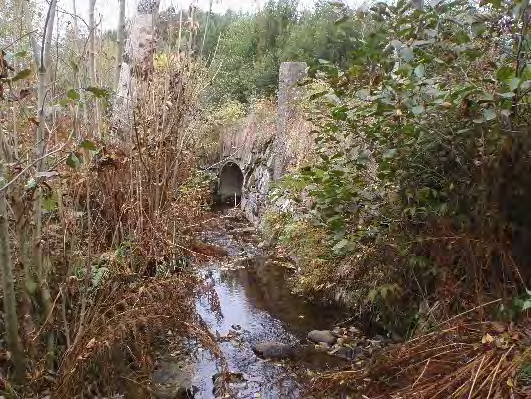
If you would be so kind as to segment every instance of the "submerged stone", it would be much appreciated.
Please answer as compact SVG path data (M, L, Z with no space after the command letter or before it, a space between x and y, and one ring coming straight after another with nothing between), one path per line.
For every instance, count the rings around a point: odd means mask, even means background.
M275 342L262 342L252 347L252 350L258 355L265 358L283 359L293 357L294 353L294 349L289 345L283 343Z
M313 342L316 343L325 343L329 345L333 345L337 340L337 338L331 331L327 330L313 330L308 333L308 339Z

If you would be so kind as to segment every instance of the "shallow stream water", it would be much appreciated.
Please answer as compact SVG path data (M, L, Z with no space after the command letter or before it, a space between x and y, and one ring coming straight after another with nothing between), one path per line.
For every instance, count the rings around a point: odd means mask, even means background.
M237 398L298 398L302 396L302 386L315 371L330 369L344 364L343 360L316 350L313 344L307 344L306 337L308 332L315 329L328 329L346 316L341 311L312 304L300 297L291 293L288 281L292 271L289 263L277 262L263 253L258 247L256 235L249 226L241 222L235 230L232 225L224 221L205 231L201 238L202 242L224 249L228 255L220 259L197 265L197 269L212 286L219 298L219 308L216 312L206 300L197 300L198 311L211 332L218 337L220 348L227 363L229 371L239 376L238 381L230 385L231 391L224 397ZM207 350L195 351L194 360L187 365L195 392L195 398L216 398L213 377L220 370L220 364ZM267 341L273 341L288 344L297 349L294 358L280 361L260 359L252 350L253 345Z

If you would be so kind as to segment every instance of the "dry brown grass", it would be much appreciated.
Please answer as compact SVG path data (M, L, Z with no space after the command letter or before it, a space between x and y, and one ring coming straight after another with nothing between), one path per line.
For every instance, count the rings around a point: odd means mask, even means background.
M344 370L320 376L314 381L312 389L323 389L332 397L341 389L353 391L372 399L381 398L403 399L408 398L434 399L461 398L476 399L501 398L525 398L530 393L529 388L519 386L517 375L519 369L528 355L526 344L531 337L531 325L528 319L526 323L517 327L511 324L455 322L437 332L429 333L387 350L365 369Z
M204 329L200 328L201 324L195 313L194 302L197 293L192 289L199 283L182 276L165 279L147 279L132 275L115 276L98 294L86 320L87 324L85 331L66 352L62 360L53 392L56 398L77 397L86 394L101 394L116 391L135 393L136 397L149 397L149 383L154 361L154 350L157 344L157 338L170 330L178 336L198 339L202 345L218 354L215 339Z
M28 385L15 389L23 397L35 396L44 392L58 398L91 397L138 389L132 397L147 397L154 350L162 333L172 329L175 339L200 339L202 345L216 353L216 345L195 313L195 298L200 294L214 297L201 282L185 273L177 263L194 252L188 247L193 235L186 227L200 222L204 215L204 202L209 193L206 187L199 186L181 190L196 168L195 150L202 140L189 126L201 81L197 75L201 73L192 60L182 56L179 63L171 62L156 68L150 78L139 84L140 96L135 112L136 124L129 141L125 143L95 137L66 112L55 120L47 137L46 150L53 155L46 159L46 170L53 171L53 178L39 178L34 188L24 186L35 173L32 163L35 125L32 119L12 120L0 112L0 120L9 132L7 139L13 160L8 166L8 177L23 173L9 188L8 197L13 211L9 216L13 234L11 238L18 287L22 292L19 316L22 326L20 334L27 354ZM39 236L33 216L37 195L55 197L57 202L43 213ZM12 372L11 363L0 354L0 384L9 384ZM35 284L34 254L42 250L42 285ZM75 153L80 162L74 169L64 163L69 153ZM90 151L78 145L82 139L90 140L98 151ZM25 292L26 278L37 286L36 292ZM105 278L94 283L93 277L102 268L106 269ZM45 302L41 293L45 286L52 298ZM72 126L76 126L77 137L71 136ZM53 354L48 356L46 347L53 347ZM29 97L23 100L29 103L35 100Z

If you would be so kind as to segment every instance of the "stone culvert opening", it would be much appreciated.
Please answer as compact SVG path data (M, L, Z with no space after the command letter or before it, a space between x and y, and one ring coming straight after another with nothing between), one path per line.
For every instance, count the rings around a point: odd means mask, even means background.
M222 203L229 203L232 205L238 205L241 200L244 178L243 172L237 164L233 162L227 162L222 168L219 173L219 177L218 194Z

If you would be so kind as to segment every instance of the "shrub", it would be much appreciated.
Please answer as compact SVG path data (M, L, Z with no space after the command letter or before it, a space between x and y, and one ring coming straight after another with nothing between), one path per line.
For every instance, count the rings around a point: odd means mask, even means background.
M378 3L364 15L369 30L362 39L353 36L355 59L344 69L326 61L310 69L309 84L326 88L311 95L315 110L308 115L316 127L315 140L320 161L288 176L281 185L281 197L301 203L303 196L312 198L309 207L299 209L312 224L327 229L329 239L319 243L336 255L327 259L325 267L333 272L323 274L315 267L311 273L322 278L319 284L329 284L330 275L338 281L335 293L351 304L369 309L375 304L378 316L391 328L412 333L411 323L424 318L424 310L439 302L437 318L452 314L471 305L486 302L489 297L513 297L523 290L529 272L522 267L527 251L523 237L529 237L526 208L531 196L527 179L531 166L527 119L531 72L522 44L526 43L527 16L520 8L498 3L475 8L466 2L438 3L417 11L405 0L393 5ZM307 188L298 192L292 186Z

